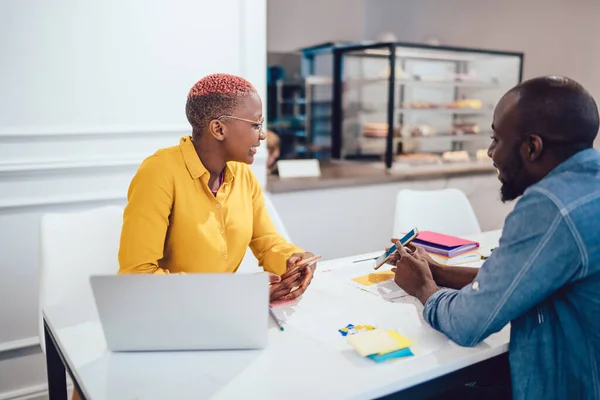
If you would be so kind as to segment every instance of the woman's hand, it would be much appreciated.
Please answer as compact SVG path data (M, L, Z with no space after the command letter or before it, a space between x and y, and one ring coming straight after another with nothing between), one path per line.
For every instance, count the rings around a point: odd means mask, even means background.
M287 301L296 299L304 293L311 282L314 275L314 271L316 267L316 261L308 265L297 266L303 260L314 257L312 253L306 252L304 253L295 253L287 260L286 271L281 277L275 275L271 275L270 296L270 301Z
M285 300L285 297L290 294L293 288L298 286L297 282L300 278L301 274L298 272L294 274L289 276L285 279L278 275L269 272L270 292L270 302L276 301L280 301Z

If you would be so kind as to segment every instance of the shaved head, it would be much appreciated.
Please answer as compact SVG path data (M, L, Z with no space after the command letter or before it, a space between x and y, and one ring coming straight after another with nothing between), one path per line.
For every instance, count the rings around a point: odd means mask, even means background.
M558 76L546 76L525 81L514 88L508 93L517 94L518 132L524 136L528 134L537 134L543 139L545 144L569 152L577 151L586 148L592 147L599 128L599 117L597 105L593 97L578 83L570 78Z

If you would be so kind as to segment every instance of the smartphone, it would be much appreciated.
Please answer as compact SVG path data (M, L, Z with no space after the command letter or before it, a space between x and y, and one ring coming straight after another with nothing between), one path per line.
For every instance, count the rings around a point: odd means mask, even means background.
M388 261L390 257L397 249L396 244L393 244L389 250L376 259L376 261L374 269L377 270ZM408 244L417 237L419 233L417 228L413 228L413 229L400 239L399 238L400 245L404 246Z

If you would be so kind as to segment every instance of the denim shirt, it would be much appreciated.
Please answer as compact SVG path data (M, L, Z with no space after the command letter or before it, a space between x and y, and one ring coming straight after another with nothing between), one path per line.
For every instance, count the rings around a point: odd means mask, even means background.
M506 220L499 246L482 266L474 282L460 290L442 289L429 298L424 307L424 318L434 328L445 334L458 344L464 346L474 346L490 335L501 330L507 323L511 323L509 354L513 395L514 399L600 399L600 153L594 149L587 149L576 154L558 166L541 181L527 189Z

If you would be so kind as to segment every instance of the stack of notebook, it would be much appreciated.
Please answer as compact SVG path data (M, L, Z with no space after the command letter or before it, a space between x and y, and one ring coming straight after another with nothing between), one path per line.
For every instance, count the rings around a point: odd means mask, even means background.
M360 356L368 358L378 363L414 355L410 349L412 342L392 329L392 330L375 329L373 330L367 330L348 336L347 340L350 344Z
M428 231L423 231L418 234L417 238L413 240L413 243L422 247L429 253L434 260L444 265L456 265L463 264L480 260L481 256L477 251L479 247L479 243L474 241L467 240L460 238Z

